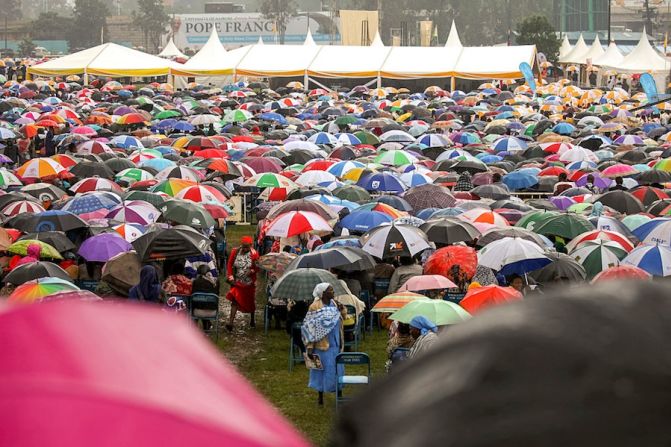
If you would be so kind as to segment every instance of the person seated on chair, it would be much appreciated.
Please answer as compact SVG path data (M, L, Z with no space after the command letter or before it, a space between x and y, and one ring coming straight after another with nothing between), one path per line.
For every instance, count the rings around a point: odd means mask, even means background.
M437 340L437 327L433 322L423 315L419 315L414 317L409 323L411 335L415 341L408 358L413 358L428 350Z
M389 338L386 349L388 359L385 365L385 369L389 371L394 360L393 358L394 352L397 348L405 348L410 349L414 346L415 341L410 332L410 327L408 324L399 322L394 335Z
M191 287L191 294L202 293L206 293L219 295L218 285L214 279L209 273L209 267L203 264L198 267L197 276L194 280ZM216 311L216 304L199 304L198 309L194 309L194 315L199 314L204 315L213 311ZM207 331L211 329L211 321L203 319L201 319L203 329Z
M305 352L305 346L302 340L301 333L301 329L298 327L294 328L294 323L302 323L308 311L309 303L305 301L297 301L289 300L287 305L286 331L289 335L293 343L300 348L301 352Z
M170 266L170 275L162 282L162 288L167 295L178 295L187 296L192 294L192 283L190 279L183 275L184 267L182 263L176 262Z
M151 265L144 265L140 272L140 282L129 290L129 300L144 301L156 303L160 303L161 299L161 285L158 279L158 275L155 267Z

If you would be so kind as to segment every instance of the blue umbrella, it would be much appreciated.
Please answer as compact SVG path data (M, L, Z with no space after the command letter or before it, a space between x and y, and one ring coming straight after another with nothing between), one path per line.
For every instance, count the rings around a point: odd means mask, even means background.
M502 161L503 159L504 158L497 155L493 155L485 153L482 153L475 157L481 161L487 164L490 164Z
M161 121L156 125L157 129L161 130L172 129L178 122L178 120L174 119L165 119Z
M400 193L405 190L403 184L399 178L392 174L387 172L380 172L378 173L374 173L361 177L357 183L357 185L362 187L368 191L375 192L393 192Z
M641 245L628 254L621 263L625 265L631 265L642 269L654 276L667 276L671 275L671 248L659 245Z
M193 125L187 122L183 121L179 121L174 125L173 129L176 130L183 132L190 132L194 130L195 128Z
M451 217L457 216L462 214L467 210L457 207L449 207L451 208L438 209L430 215L430 218Z
M338 198L338 197L320 194L318 195L313 195L306 197L306 200L318 201L327 205L332 206L337 206L347 208L351 211L359 207L360 204L351 201Z
M503 137L497 140L492 146L494 150L498 152L507 151L522 151L527 149L527 144L522 140L518 138L510 136L511 137Z
M110 209L119 204L120 203L120 199L115 200L111 194L93 193L77 196L71 199L61 208L63 211L67 211L78 214L88 213L102 209Z
M173 161L168 159L160 158L156 158L154 159L146 160L141 163L139 167L148 167L158 170L156 171L161 171L166 168L171 167L177 164Z
M440 209L438 208L427 208L420 210L415 216L421 219L426 220L430 219L435 212L440 211Z
M390 223L393 219L388 215L383 212L363 210L359 211L355 210L343 218L338 225L351 231L363 234L373 228L385 223Z
M572 124L564 122L562 122L555 125L552 130L555 133L562 135L571 135L576 129Z
M314 251L317 251L329 248L338 247L361 247L361 243L359 237L354 237L352 238L345 238L332 240L314 249Z
M111 141L112 145L119 147L126 149L133 148L142 148L144 147L140 140L135 137L127 135L122 135L114 137Z
M176 154L176 153L175 149L170 146L158 146L150 148L161 153L163 156L172 154Z
M263 120L276 122L282 125L286 125L288 123L284 116L278 113L272 112L267 112L259 115L258 117Z
M502 177L502 182L512 190L516 190L528 188L537 184L538 184L538 178L532 174L516 171L506 175Z

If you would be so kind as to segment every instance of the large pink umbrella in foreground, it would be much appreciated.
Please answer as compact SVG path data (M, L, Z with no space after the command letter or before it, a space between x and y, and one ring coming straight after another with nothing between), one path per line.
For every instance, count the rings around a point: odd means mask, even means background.
M66 445L70 447L145 446L180 447L191 445L270 446L308 446L307 442L256 392L184 318L145 306L106 302L53 301L45 303L0 308L0 359L0 416L3 428L0 432L0 444L27 447Z

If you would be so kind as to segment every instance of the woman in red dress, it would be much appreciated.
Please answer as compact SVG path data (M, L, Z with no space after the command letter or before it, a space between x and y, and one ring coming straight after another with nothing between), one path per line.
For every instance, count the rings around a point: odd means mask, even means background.
M259 257L258 253L252 247L253 240L250 236L246 236L241 239L241 243L240 247L233 249L228 260L227 267L227 280L231 284L231 288L226 297L231 303L231 310L228 323L225 328L229 331L232 331L234 321L237 311L251 314L250 323L250 327L255 327L255 318L254 313L256 308L255 303L256 281L257 268L256 264Z

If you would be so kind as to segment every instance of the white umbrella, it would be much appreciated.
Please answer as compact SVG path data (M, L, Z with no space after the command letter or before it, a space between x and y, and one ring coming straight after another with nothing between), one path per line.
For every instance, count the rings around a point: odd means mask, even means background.
M267 236L280 237L289 237L310 232L318 232L329 233L333 231L332 228L326 220L316 213L307 211L290 211L279 216L270 223L266 232Z
M523 273L534 270L550 263L550 259L546 256L543 249L535 243L518 237L504 237L485 246L478 254L478 262L479 264L497 271L509 270L509 273ZM514 264L514 266L507 269L503 268Z
M414 256L422 251L431 247L427 237L425 233L419 229L412 226L391 224L392 225L385 225L375 228L362 236L363 249L372 255L381 259L399 256Z

